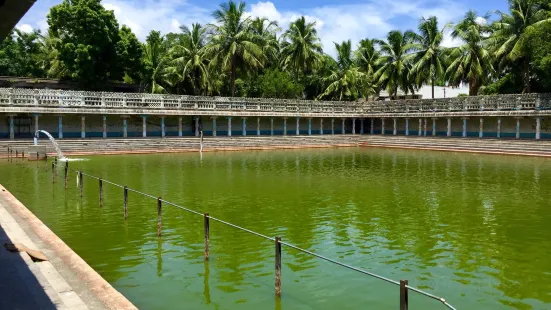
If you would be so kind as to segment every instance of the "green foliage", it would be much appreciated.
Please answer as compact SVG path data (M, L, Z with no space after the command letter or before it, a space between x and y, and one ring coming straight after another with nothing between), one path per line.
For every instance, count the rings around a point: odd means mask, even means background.
M240 92L243 96L252 97L275 98L302 99L303 87L302 85L295 81L289 73L280 71L279 69L267 69L260 75L254 79L250 79L242 85L242 89Z
M281 49L281 64L283 69L294 73L298 80L300 75L304 75L312 72L316 67L320 60L320 56L322 53L322 46L318 37L315 22L307 23L304 16L302 16L290 24L290 28L285 32L282 38Z
M116 47L119 68L116 70L124 73L124 76L128 78L127 82L134 83L139 82L143 69L142 57L143 53L143 47L131 29L123 25L119 32L120 39Z
M16 29L4 40L0 44L0 75L6 75L33 77L40 77L44 75L44 72L40 65L41 36L40 32L36 30L30 33L26 33Z

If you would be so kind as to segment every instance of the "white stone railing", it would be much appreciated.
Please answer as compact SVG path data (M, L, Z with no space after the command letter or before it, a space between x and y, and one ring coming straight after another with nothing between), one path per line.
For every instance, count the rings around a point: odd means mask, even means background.
M248 111L255 112L277 113L314 114L318 113L339 115L354 114L393 113L457 112L474 111L504 111L508 110L517 111L521 110L528 111L551 110L551 94L533 94L463 97L439 99L398 100L392 101L359 102L331 101L316 101L285 99L251 98L235 97L213 97L178 95L168 95L133 93L118 93L56 90L0 88L0 106L35 107L107 108L152 109L173 109L193 111L240 112Z

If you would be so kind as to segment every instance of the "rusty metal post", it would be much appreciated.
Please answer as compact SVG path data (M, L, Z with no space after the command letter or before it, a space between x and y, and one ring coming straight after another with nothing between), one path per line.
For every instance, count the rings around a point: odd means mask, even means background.
M8 145L7 150L7 155L8 153L7 158L9 162L10 160L10 148Z
M276 236L275 241L275 292L277 297L281 296L281 238Z
M102 178L99 178L99 206L102 207L103 205L103 182Z
M24 151L22 151L22 158L23 160L25 156L24 155Z
M124 192L123 190L124 196L124 218L127 219L128 217L128 210L127 212L128 206L128 190L127 186L124 186Z
M78 175L79 179L80 195L81 198L83 195L83 175L81 171L79 171Z
M55 165L53 161L51 167L52 171L52 183L55 183Z
M65 177L65 189L67 189L68 181L68 165L69 165L68 161L66 161L64 173Z
M162 233L162 201L160 196L157 200L158 221L157 229L157 233L158 237L161 237Z
M407 290L408 280L400 280L400 310L408 310L408 292Z
M205 245L204 252L204 259L207 260L209 259L209 250L210 234L210 230L209 215L210 214L206 213L204 215L204 247Z
M38 165L39 158L39 154L38 149L36 153L36 159ZM57 165L57 162L56 163Z
M18 150L16 150L16 156L15 154L16 161L17 163L18 155Z

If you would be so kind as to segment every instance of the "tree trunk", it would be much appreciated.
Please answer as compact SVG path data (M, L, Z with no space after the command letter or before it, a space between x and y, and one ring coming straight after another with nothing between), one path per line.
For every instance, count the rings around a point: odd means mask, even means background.
M528 59L525 58L523 61L522 75L523 75L525 87L525 92L527 93L531 93L530 76L529 62Z
M469 96L477 96L480 88L480 86L476 78L474 77L472 77L469 82Z
M231 97L234 97L235 95L235 85L236 75L235 60L235 56L232 56L231 65Z
M432 79L432 86L431 84L432 90L432 99L436 98L435 97L435 81L436 80Z

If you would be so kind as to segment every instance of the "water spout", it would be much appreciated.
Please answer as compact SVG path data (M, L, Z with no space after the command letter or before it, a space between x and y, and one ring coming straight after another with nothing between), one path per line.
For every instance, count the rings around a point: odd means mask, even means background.
M34 143L36 145L38 145L38 140L40 132L41 133L45 134L50 140L52 143L58 155L58 160L67 160L67 159L63 154L59 146L51 134L46 131L42 130L39 130L35 132Z

